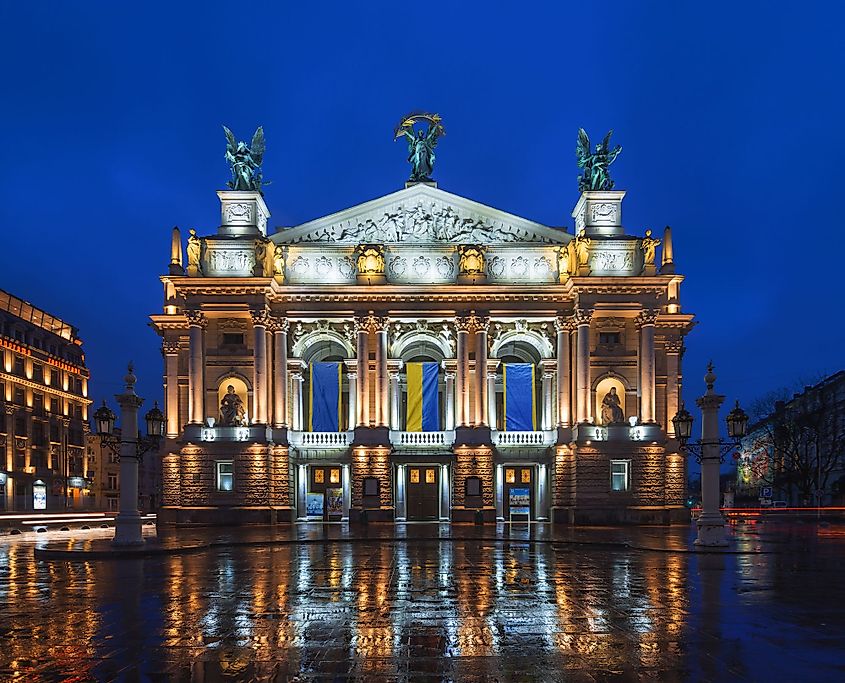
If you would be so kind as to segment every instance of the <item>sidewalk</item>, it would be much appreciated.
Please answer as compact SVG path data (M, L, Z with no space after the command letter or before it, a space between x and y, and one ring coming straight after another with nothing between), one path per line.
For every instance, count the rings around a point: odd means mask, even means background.
M595 548L676 553L701 553L764 554L778 551L779 540L758 527L728 527L730 545L723 549L705 549L694 546L695 526L651 527L576 527L536 523L530 524L494 524L478 525L439 523L356 524L336 523L328 524L311 522L288 525L156 530L152 527L145 527L146 544L138 547L114 548L109 538L86 538L84 533L60 541L47 539L36 544L35 558L49 560L83 561L197 552L225 547L282 545L287 544L480 542L510 544L547 544L558 550L573 546L591 546Z

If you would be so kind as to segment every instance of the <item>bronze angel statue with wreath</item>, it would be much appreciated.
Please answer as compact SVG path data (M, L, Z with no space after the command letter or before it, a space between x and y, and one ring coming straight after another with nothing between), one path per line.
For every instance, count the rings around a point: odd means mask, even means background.
M408 161L413 168L408 182L431 182L431 176L435 160L434 150L441 135L445 135L445 130L441 122L441 117L437 114L412 113L404 117L395 130L394 140L404 136L408 142ZM420 130L415 132L413 127L415 122L422 120L429 122L427 131Z
M270 184L263 181L261 166L265 150L265 143L263 127L259 126L256 131L249 146L243 141L237 141L232 131L224 125L223 127L227 141L226 158L231 170L232 178L227 184L230 189L241 191L255 191L262 192L262 185Z

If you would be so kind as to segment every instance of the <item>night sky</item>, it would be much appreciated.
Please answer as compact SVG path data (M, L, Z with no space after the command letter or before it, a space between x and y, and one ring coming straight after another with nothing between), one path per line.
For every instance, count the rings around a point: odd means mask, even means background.
M244 140L262 123L269 143L264 168L272 226L294 225L400 189L408 173L405 144L391 142L393 127L404 113L415 108L441 112L448 132L438 148L435 178L443 189L543 223L568 226L578 196L574 150L578 126L585 126L594 142L611 128L624 150L612 169L617 188L627 190L623 214L629 233L673 226L677 269L688 278L682 289L682 307L698 317L684 360L686 402L702 393L706 360L715 360L720 392L747 402L770 389L843 368L842 274L843 94L842 6L837 3L688 3L669 2L487 3L196 3L4 2L0 8L0 55L4 66L0 118L4 135L0 211L3 238L1 287L79 327L92 375L90 394L97 401L118 391L127 360L136 361L141 396L161 399L160 341L147 324L147 314L162 311L161 273L166 272L172 226L212 233L220 221L216 191L228 180L222 122Z

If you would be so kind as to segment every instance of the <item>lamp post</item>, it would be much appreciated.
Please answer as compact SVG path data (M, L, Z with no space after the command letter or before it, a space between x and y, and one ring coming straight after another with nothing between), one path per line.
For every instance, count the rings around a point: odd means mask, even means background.
M725 523L720 511L720 466L726 454L738 445L739 441L746 433L748 418L737 402L726 418L728 433L732 441L722 441L719 436L718 413L725 397L715 393L713 389L716 378L711 361L705 374L706 393L696 401L702 413L702 436L698 443L688 443L692 430L693 418L683 405L672 420L683 452L694 455L701 466L701 487L702 511L697 521L698 534L695 545L717 547L728 545L724 529Z
M156 404L145 416L147 427L147 437L141 437L138 433L138 409L144 401L133 391L136 380L131 362L125 379L125 392L115 396L121 410L121 434L119 438L114 435L115 415L105 403L93 414L97 425L97 433L103 445L119 456L120 466L120 498L119 513L115 521L115 534L112 545L122 546L143 544L141 528L141 517L138 510L138 464L144 454L157 446L164 433L164 417Z

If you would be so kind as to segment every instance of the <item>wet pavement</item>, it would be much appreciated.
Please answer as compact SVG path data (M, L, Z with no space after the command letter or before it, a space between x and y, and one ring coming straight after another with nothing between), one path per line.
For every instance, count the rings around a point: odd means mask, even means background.
M690 554L690 528L567 529L536 525L526 528L431 525L377 526L349 530L346 526L298 525L289 530L247 529L181 531L163 535L163 543L213 542L221 545L192 553L68 563L32 559L35 546L58 542L65 547L82 547L111 533L97 531L0 538L0 679L46 680L511 681L845 681L845 527L768 524L736 527L734 554Z

